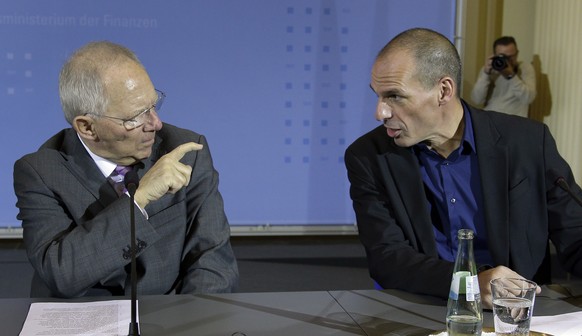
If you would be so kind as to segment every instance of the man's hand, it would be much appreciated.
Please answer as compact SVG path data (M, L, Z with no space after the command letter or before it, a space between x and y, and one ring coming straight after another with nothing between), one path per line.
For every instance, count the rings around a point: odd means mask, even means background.
M491 75L493 69L492 68L492 60L494 56L495 58L495 54L491 54L485 61L484 70L483 70L485 74L490 75Z
M495 70L492 66L492 59L498 55L492 54L485 60L485 64L483 70L485 74L490 75L491 75L493 71L497 72L502 76L506 78L510 78L516 75L513 67L510 63L503 69L499 71Z
M478 278L482 304L484 309L492 309L493 306L492 301L492 297L490 285L490 281L497 278L516 278L523 279L523 277L511 269L504 266L497 266L497 267L484 271L478 274ZM541 292L541 288L538 286L536 293L538 294Z
M194 142L188 142L177 147L172 151L161 157L156 163L143 177L135 194L135 202L143 209L152 201L157 200L167 193L173 194L189 184L192 167L179 162L185 154L191 151L203 149L203 146Z

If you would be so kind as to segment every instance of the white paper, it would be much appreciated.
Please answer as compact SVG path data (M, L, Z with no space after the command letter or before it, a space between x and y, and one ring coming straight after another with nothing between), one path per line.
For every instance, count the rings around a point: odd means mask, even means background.
M131 321L131 300L114 300L112 301L106 301L75 303L63 302L44 302L32 303L22 330L19 336L38 336L49 335L54 336L87 335L96 335L100 336L113 335L127 335L129 331L129 325ZM139 316L136 310L136 317Z
M582 323L580 322L582 319L582 311L572 313L549 316L533 316L530 323L530 330L541 332L553 335L568 336L578 336L582 335Z

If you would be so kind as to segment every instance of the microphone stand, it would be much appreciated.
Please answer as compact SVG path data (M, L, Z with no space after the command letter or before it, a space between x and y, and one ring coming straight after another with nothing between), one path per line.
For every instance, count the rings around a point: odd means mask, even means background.
M126 174L125 181L126 187L130 196L130 232L131 242L130 246L131 262L131 320L129 326L129 331L128 336L139 336L139 326L138 326L136 313L137 309L137 278L136 255L135 223L135 212L134 197L139 181L137 173L133 170Z

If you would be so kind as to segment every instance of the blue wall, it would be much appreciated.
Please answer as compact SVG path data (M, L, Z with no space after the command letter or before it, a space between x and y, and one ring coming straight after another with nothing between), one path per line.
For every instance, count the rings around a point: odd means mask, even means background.
M453 39L455 15L454 0L374 1L255 0L159 1L146 0L50 1L13 0L4 2L0 10L0 92L2 129L0 139L5 148L0 156L0 227L18 227L12 183L13 162L24 154L34 151L46 139L67 125L62 115L58 98L58 71L71 52L91 40L109 40L126 45L137 53L148 70L155 86L168 94L160 116L162 120L206 134L221 179L220 188L225 200L227 214L232 225L277 224L350 224L354 221L343 158L344 149L359 136L377 125L374 116L375 95L369 88L369 72L376 53L391 38L404 29L419 26L432 28Z

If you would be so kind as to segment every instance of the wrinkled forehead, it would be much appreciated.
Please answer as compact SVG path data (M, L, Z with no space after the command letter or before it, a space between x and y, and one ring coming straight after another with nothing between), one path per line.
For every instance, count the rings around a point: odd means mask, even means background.
M121 84L132 88L136 86L135 80L147 78L149 81L149 77L145 69L139 64L130 60L119 62L120 63L113 64L105 69L102 74L105 84L119 85Z
M392 78L408 78L412 76L416 68L414 59L411 57L410 53L403 50L394 50L383 55L376 60L372 68L372 81L375 81Z
M105 84L110 103L109 109L123 110L123 117L128 117L124 114L134 114L147 108L156 102L157 96L153 85L146 71L142 67L135 63L130 62L126 64L118 67L113 67L107 72Z
M405 66L410 66L415 64L415 58L412 51L401 47L394 47L389 50L378 57L373 65L385 66L389 66L393 69L399 68Z

